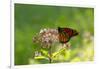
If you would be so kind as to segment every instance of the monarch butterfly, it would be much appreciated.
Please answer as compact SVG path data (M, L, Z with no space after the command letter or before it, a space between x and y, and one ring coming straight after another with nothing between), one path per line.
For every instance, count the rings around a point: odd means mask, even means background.
M59 42L65 44L63 43L67 43L70 39L72 37L78 35L78 32L77 31L70 28L62 28L58 27L59 38Z

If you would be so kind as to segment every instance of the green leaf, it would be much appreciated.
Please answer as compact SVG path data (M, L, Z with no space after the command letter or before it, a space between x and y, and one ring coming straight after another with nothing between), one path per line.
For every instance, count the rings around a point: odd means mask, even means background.
M47 51L46 51L42 49L41 48L41 53L46 57L48 57L49 56Z
M63 52L66 48L62 48L62 49L58 51L53 53L52 56L53 54L52 58L58 55Z
M39 59L48 59L44 56L38 56L36 57L33 58L38 60Z

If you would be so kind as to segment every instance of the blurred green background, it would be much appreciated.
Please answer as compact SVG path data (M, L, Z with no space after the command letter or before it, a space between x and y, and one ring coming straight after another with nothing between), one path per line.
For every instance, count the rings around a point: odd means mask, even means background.
M88 61L92 61L94 56L94 50L93 46L94 38L94 9L92 8L73 7L55 6L39 5L19 4L15 4L14 7L14 12L15 24L14 22L15 29L14 34L15 32L15 46L14 50L15 56L14 55L15 61L15 65L24 65L29 64L44 63L48 63L47 60L42 61L38 62L35 62L32 57L34 52L35 52L37 45L35 45L32 41L33 35L34 37L36 33L39 33L40 29L45 28L57 28L58 26L61 27L69 27L75 29L79 32L79 35L74 39L70 40L71 46L71 50L66 51L67 54L63 60L60 55L57 59L62 61L59 62L71 62Z

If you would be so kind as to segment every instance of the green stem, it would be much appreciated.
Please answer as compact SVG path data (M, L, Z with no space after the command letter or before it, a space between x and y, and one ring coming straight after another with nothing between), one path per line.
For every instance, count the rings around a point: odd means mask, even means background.
M52 63L52 50L50 45L49 52L49 63Z
M50 57L49 59L49 63L52 63L52 59Z

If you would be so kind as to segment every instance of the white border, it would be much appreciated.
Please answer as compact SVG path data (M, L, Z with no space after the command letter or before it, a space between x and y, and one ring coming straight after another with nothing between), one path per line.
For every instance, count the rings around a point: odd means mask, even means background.
M10 66L10 8L9 10L10 6L10 1L8 0L6 0L6 3L5 0L0 0L0 69L5 69L10 67L7 66Z
M93 0L14 0L14 3L18 3L27 4L35 4L46 5L50 5L63 6L68 6L81 7L92 7L90 8L95 7L95 1Z
M14 68L15 64L14 66L14 2L11 0L10 7L11 5L10 11L11 9L11 20L10 23L11 21L10 27L11 25L10 31L11 29L10 35L11 33L11 38L10 47L11 51L10 49L11 56L10 61L10 67L13 68Z
M45 64L31 65L26 65L18 66L14 66L14 56L13 58L14 54L14 3L30 4L45 5L49 5L64 6L69 6L74 7L72 6L77 7L86 7L95 8L95 2L91 1L77 0L78 1L74 0L69 0L71 1L63 0L49 0L51 1L47 0L33 0L35 1L31 0L15 0L11 2L11 9L12 7L11 12L11 38L12 36L11 41L12 41L11 44L11 54L12 52L11 57L11 67L12 69L16 68L21 69L34 69L32 68L37 69L92 69L96 67L94 66L96 66L94 62L90 63L92 62L84 62L80 63L82 62L76 63L71 64L73 63L67 63L53 64Z

